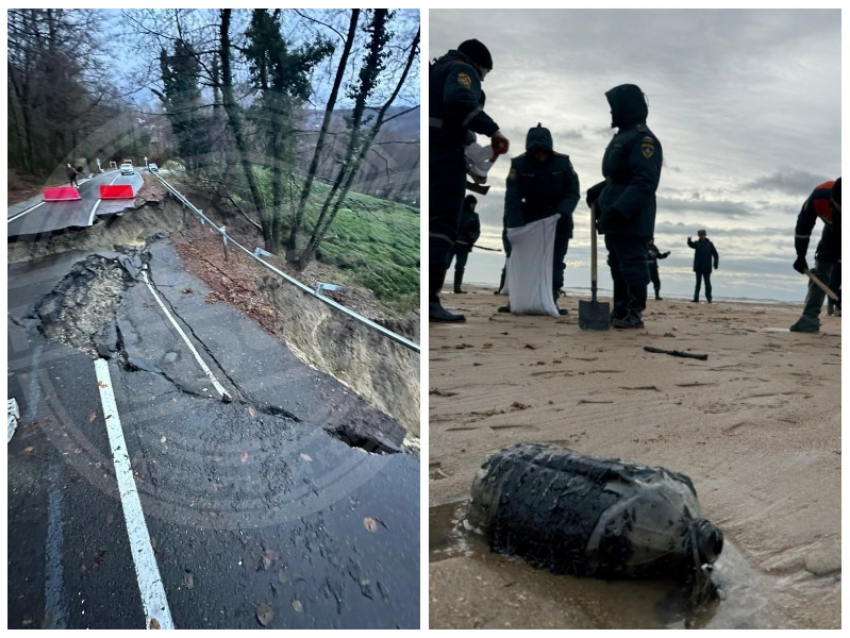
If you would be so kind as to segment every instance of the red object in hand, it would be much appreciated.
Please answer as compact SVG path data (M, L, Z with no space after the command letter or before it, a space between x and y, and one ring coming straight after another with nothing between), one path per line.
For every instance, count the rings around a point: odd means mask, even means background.
M491 139L491 145L493 149L495 155L505 154L509 149L509 143L508 139L501 135L497 133Z

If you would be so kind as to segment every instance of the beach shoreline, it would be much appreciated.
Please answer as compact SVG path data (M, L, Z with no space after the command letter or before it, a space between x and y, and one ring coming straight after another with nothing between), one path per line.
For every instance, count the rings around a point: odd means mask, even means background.
M434 507L467 499L473 478L489 453L520 441L543 441L595 456L615 457L681 472L693 479L705 517L721 527L731 548L752 571L766 597L761 613L752 612L752 623L722 612L735 602L723 602L706 626L840 628L841 320L822 313L820 334L789 333L803 303L716 300L711 305L678 299L649 300L643 330L583 331L578 326L578 300L590 297L570 295L558 301L570 314L563 317L515 316L495 311L508 298L494 295L491 288L469 286L467 295L443 294L443 306L468 317L464 324L429 324L429 504ZM570 606L557 595L559 578L533 570L515 559L484 557L479 549L430 562L430 627L628 627L645 620L639 614L593 613L595 598ZM644 346L709 355L706 361L645 352ZM510 584L491 586L509 573ZM581 590L594 591L590 581Z

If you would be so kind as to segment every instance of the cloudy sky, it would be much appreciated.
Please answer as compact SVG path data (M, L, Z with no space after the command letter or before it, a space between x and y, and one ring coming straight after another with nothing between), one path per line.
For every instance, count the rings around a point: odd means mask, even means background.
M491 49L495 67L484 83L488 111L513 143L509 157L523 153L527 129L540 122L552 130L556 150L569 155L580 178L582 193L601 179L601 159L613 133L605 91L624 82L640 85L649 100L648 124L664 147L664 165L657 195L656 245L673 253L661 266L662 290L685 295L692 293L692 250L685 245L686 237L705 227L721 255L720 269L715 273L715 295L790 300L803 299L806 282L792 270L794 224L801 205L816 185L841 174L841 15L839 10L566 10L430 10L429 58L437 57L471 36L479 39ZM501 159L491 171L491 194L479 198L483 245L499 247L505 178L510 162ZM574 213L577 229L568 254L567 287L588 286L589 211L582 200ZM497 279L500 259L491 253L472 253L467 280L487 284ZM603 268L599 286L610 287L610 277ZM809 254L810 265L820 230L820 221Z

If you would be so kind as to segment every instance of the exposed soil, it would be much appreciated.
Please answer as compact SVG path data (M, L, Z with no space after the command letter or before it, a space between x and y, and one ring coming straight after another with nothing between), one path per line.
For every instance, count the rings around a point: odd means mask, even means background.
M167 195L155 181L148 179L137 199L135 209L99 222L90 228L70 230L36 241L16 241L8 244L8 261L12 263L31 260L66 251L111 251L142 250L151 240L171 238L187 270L212 289L205 300L209 303L231 303L270 333L279 337L308 365L333 376L360 395L372 406L398 421L406 430L405 448L418 453L420 411L419 356L372 330L332 309L325 304L282 280L232 245L225 253L221 236ZM353 288L343 288L327 295L346 307L415 341L419 340L419 315L416 311L403 319L391 318L380 309L370 291ZM315 262L301 273L271 258L279 268L314 289L317 281L330 282L339 281L333 268ZM258 232L247 222L228 217L228 234L250 249L261 243ZM85 265L72 279L81 285L71 285L70 299L85 306ZM119 278L120 268L99 268L98 280L89 282L98 290L112 289L110 276L101 282L105 272ZM190 199L218 224L217 214L208 202L192 193ZM62 333L70 344L91 351L97 344ZM92 335L93 326L86 325L85 334ZM53 325L60 332L61 320Z
M226 302L235 305L271 333L284 339L289 347L307 364L333 376L354 390L371 405L399 421L408 433L406 442L409 449L418 449L420 415L419 356L338 312L281 279L238 250L229 247L226 258L221 236L192 216L172 239L188 270L213 289L206 299L209 303ZM344 288L326 295L373 321L416 341L419 337L419 314L414 313L402 320L390 318L379 309L370 290ZM318 281L331 282L335 280L333 268L315 262L300 272L279 260L268 258L279 269L313 289ZM257 243L257 238L240 237L241 244L249 248ZM236 235L235 231L228 228L228 235Z

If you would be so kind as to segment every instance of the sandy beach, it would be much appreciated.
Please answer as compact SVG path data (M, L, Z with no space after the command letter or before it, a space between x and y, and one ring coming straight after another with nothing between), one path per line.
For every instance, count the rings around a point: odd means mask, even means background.
M505 315L495 311L508 298L492 295L492 289L470 287L467 295L443 294L445 308L467 314L466 324L429 324L429 459L431 520L429 613L431 628L660 627L840 628L841 624L841 473L841 320L822 313L819 335L788 332L803 306L787 304L723 302L693 304L683 300L648 301L644 330L584 331L578 327L578 296L558 301L570 314L561 318ZM665 606L664 584L618 583L549 575L517 559L490 554L484 541L464 531L460 524L473 478L488 453L521 441L549 442L585 453L669 468L692 477L705 516L722 529L727 543L715 573L727 596L714 609L688 620ZM648 353L643 346L707 354L707 361Z

